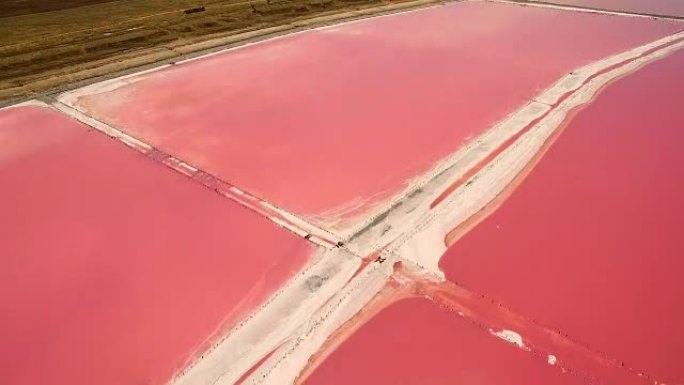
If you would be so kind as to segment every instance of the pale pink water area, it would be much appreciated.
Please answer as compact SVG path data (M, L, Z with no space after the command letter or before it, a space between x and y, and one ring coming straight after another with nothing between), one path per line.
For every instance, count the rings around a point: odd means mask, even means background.
M684 1L680 0L551 0L552 3L590 7L617 11L652 14L666 16L680 16L684 17Z
M272 40L129 79L132 83L112 91L84 96L77 103L94 116L282 208L306 216L322 224L340 228L382 200L401 190L409 181L519 107L563 75L577 67L679 31L683 26L674 22L590 14L484 2L462 2L386 17L375 18Z
M684 96L684 50L676 53L610 85L594 102L574 118L523 182L495 212L453 245L440 263L447 277L478 293L484 293L542 324L565 333L595 350L606 354L638 372L642 370L661 383L676 384L684 382L684 331L684 245L680 231L684 226Z
M38 106L0 110L0 307L0 381L3 385L74 384L163 384L193 356L202 352L209 339L235 325L303 267L313 251L309 243L170 169L112 139L59 113Z

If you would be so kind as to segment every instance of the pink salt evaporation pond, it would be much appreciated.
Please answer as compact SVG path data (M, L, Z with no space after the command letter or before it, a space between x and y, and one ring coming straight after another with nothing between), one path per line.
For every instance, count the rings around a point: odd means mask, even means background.
M553 384L582 384L578 379L549 364L528 352L493 336L450 311L440 307L422 296L399 301L384 309L342 344L303 382L307 385L359 384L386 385L401 384L405 385L476 384L528 384L532 385Z
M680 23L639 18L619 17L483 2L465 2L356 22L275 39L125 79L118 88L99 87L72 102L90 115L276 205L329 228L348 229L364 214L406 187L408 182L495 124L566 73L578 67L679 31L682 27Z
M0 255L0 378L3 385L68 384L163 384L211 339L252 311L305 264L313 250L311 245L242 207L112 139L54 111L39 107L20 107L0 110L0 186Z
M588 7L607 10L647 14L666 16L671 16L684 17L684 1L678 0L588 0L552 0L551 3Z
M441 266L448 278L472 290L499 300L516 311L574 338L659 382L684 383L681 359L684 355L684 285L681 278L684 273L684 246L679 232L684 225L684 154L681 147L684 142L682 99L684 87L684 51L679 51L618 81L604 90L591 105L577 114L521 184L497 210L452 246L442 259Z

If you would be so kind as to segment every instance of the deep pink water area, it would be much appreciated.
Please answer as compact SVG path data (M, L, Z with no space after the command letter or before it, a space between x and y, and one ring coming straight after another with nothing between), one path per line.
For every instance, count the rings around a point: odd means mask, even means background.
M558 329L598 350L669 383L683 383L684 326L684 244L680 233L684 223L684 129L683 91L684 87L684 50L672 55L610 85L590 106L577 115L526 179L496 211L452 247L443 258L441 266L449 279L502 301L513 309L550 327Z
M208 338L250 312L304 265L313 251L309 243L272 225L266 220L113 140L53 111L37 107L19 107L0 111L0 256L0 382L5 385L68 384L164 384Z
M477 136L566 73L585 64L684 29L679 23L638 18L626 18L481 2L464 2L386 17L376 18L293 35L257 44L128 79L133 83L112 91L81 97L79 104L100 119L287 210L307 216L320 223L342 227L370 207L402 189L410 179L431 168L435 162L461 147L468 139Z
M421 297L402 300L383 310L341 345L317 368L305 382L306 385L358 384L383 385L495 384L499 385L514 384L580 384L577 379L527 352L497 338L468 322L454 313L439 307L427 299Z
M651 14L667 16L684 16L684 1L680 0L551 0L552 3L591 7L609 10Z

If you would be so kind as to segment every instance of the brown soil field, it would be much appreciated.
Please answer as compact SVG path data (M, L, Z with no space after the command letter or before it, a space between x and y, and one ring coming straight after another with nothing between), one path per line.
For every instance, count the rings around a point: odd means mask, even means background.
M341 20L391 12L438 2L437 0L182 0L63 0L4 0L0 6L0 105L53 92L165 62L172 62L200 52L308 28ZM204 5L204 11L187 14L186 10Z
M3 0L0 4L0 17L14 16L59 10L100 3L113 1L117 0L32 0Z

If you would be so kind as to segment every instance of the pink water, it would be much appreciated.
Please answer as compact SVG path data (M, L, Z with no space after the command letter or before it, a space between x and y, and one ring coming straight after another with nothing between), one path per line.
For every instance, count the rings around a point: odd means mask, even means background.
M680 150L684 139L683 123L684 53L681 51L613 84L569 124L539 163L500 208L452 247L443 258L441 266L449 279L501 301L516 311L553 328L557 329L638 371L643 370L658 381L676 383L684 381L681 358L684 354L684 288L680 277L684 274L684 247L679 232L684 224L684 153Z
M552 3L572 5L591 7L610 10L661 15L666 16L684 16L684 1L680 0L551 0Z
M304 383L310 385L358 384L386 385L492 384L503 385L512 384L579 384L581 381L525 351L499 339L476 327L455 313L437 306L432 302L422 297L402 300L383 310L335 350L311 375Z
M202 350L207 339L235 324L304 266L313 251L310 244L135 151L58 113L37 106L0 110L0 217L0 382L5 385L68 384L163 384L194 355Z
M461 147L469 139L477 136L566 73L585 64L684 29L680 23L579 13L483 2L463 2L387 17L355 22L268 41L129 79L134 83L113 91L82 97L78 103L97 117L159 148L279 206L329 226L344 227L367 210L402 189L410 179L430 169L435 162Z

